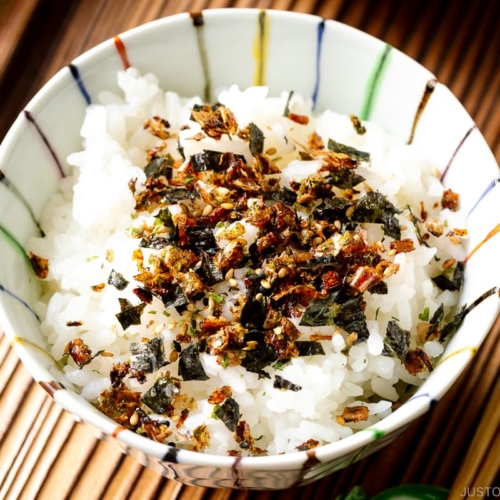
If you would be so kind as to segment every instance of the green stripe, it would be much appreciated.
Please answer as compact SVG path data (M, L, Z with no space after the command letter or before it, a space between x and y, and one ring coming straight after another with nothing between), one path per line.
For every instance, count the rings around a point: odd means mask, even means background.
M6 228L0 224L0 233L4 236L6 240L14 250L25 258L31 271L32 269L31 262L23 247L17 240L13 234Z
M384 72L388 65L392 48L389 44L386 44L378 59L366 84L364 100L360 116L361 120L369 120L371 116L372 111Z

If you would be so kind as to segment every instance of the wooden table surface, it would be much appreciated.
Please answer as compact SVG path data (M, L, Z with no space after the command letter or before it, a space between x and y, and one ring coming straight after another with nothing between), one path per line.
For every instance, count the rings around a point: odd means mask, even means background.
M74 422L31 378L0 331L0 499L154 499L334 499L341 493L347 493L355 485L361 485L370 496L392 486L407 483L426 483L455 489L452 498L459 498L464 487L500 486L500 451L490 448L493 434L500 434L500 429L485 432L488 422L480 423L492 394L500 393L500 325L498 321L475 357L453 388L430 412L419 419L396 441L381 451L341 471L305 487L275 492L251 492L189 487L161 477L140 465L110 445L97 440L90 429ZM219 7L247 7L270 8L312 13L356 27L382 39L422 63L460 99L481 130L496 157L500 161L500 31L500 1L431 0L167 0L0 0L0 140L33 94L58 70L82 52L103 41L137 25L175 13ZM466 477L466 470L474 470L475 477Z

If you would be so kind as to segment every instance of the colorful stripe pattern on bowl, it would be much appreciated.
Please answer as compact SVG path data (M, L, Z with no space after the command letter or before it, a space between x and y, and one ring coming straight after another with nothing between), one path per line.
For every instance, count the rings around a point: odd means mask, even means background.
M197 42L201 63L205 81L203 96L206 103L210 102L211 96L211 82L207 55L207 51L204 34L204 22L203 13L201 12L191 12L190 15L196 32Z
M39 230L41 236L44 236L44 233L39 224L36 218L31 206L16 186L16 185L9 180L4 173L0 169L0 183L6 187L18 200L24 207L29 214L33 222Z
M33 125L52 157L54 161L55 166L56 166L60 176L62 178L66 177L64 170L60 161L57 155L49 141L44 133L39 126L35 120L33 116L29 111L25 109L24 114L27 120Z
M268 54L270 25L269 18L265 10L260 10L258 17L258 27L254 42L253 54L256 62L256 66L253 85L258 86L262 86L266 84L266 75Z
M316 107L321 77L321 73L320 69L322 46L323 38L325 27L325 21L324 19L318 24L317 33L317 38L316 61L316 79L312 96L313 104L313 109L317 108Z
M33 308L25 301L15 294L9 290L1 284L0 285L0 292L2 292L19 302L25 307L34 315L37 320L37 321L41 323L41 319L40 318Z
M119 36L115 36L114 39L114 43L117 51L122 61L122 62L124 69L128 69L131 65L128 59L128 58L125 46L124 46L123 42Z
M87 105L91 105L91 100L90 96L87 91L80 76L79 70L78 69L75 65L71 63L68 67L83 97Z
M386 44L378 59L366 84L365 90L365 94L362 108L360 112L360 118L363 120L370 120L371 115L375 100L376 100L378 92L382 82L383 76L391 58L390 57L392 49L392 45Z

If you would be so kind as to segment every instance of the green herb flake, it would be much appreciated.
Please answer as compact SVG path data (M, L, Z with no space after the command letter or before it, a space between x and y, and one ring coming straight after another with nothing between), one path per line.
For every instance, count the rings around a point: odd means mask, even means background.
M422 321L427 322L429 319L429 311L430 313L429 307L426 307L423 312L418 315L419 319Z
M209 292L209 296L218 304L219 304L223 303L224 299L225 298L212 292Z

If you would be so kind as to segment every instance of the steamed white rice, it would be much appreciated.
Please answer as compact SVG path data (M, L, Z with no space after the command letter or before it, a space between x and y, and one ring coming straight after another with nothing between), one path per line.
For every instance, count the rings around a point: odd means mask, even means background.
M157 212L134 214L135 200L128 183L135 178L139 187L145 180L146 152L162 142L143 128L143 120L157 115L169 121L171 133L177 133L186 158L205 149L235 152L252 161L247 141L233 138L191 140L201 127L189 119L191 107L201 99L185 99L161 89L154 74L143 75L133 68L118 73L119 95L103 90L97 104L89 105L82 129L83 151L68 156L74 173L61 182L60 191L52 197L46 208L41 222L47 237L30 240L30 251L49 260L46 294L36 307L54 359L65 359L64 376L86 399L95 404L101 392L110 388L109 372L114 364L130 359L130 343L163 335L166 355L181 329L181 316L172 306L167 312L158 298L146 306L140 324L124 331L116 317L119 310L118 297L137 305L138 299L132 292L138 265L130 258L140 241L131 236L131 229L151 220ZM298 392L273 388L274 369L268 369L272 379L261 378L239 366L222 367L216 357L202 352L201 362L209 380L182 382L182 391L195 397L197 404L186 420L166 441L182 446L199 426L205 424L211 438L205 453L224 454L239 447L230 431L213 414L214 407L206 400L217 387L230 386L243 418L250 426L253 438L262 437L256 444L270 454L289 452L311 439L323 444L338 440L387 416L398 399L401 382L417 387L428 375L427 371L411 376L399 359L382 355L386 326L395 317L401 328L411 331L410 347L420 346L431 359L438 357L444 348L437 340L417 344L416 329L420 314L427 308L431 316L442 303L448 315L458 301L458 292L440 291L429 278L442 272L442 263L449 259L463 260L463 248L443 236L429 239L430 248L420 244L407 211L397 216L402 226L402 237L414 240L414 251L384 257L399 265L399 271L387 279L387 295L365 294L369 339L346 350L347 333L335 327L299 327L305 340L313 333L334 334L330 341L321 341L326 355L295 358L276 374L302 387ZM326 111L310 119L308 125L300 125L282 116L289 94L269 98L267 87L255 87L242 91L235 86L221 92L218 101L234 112L240 129L253 122L265 133L265 150L276 150L272 156L282 171L281 186L288 185L291 179L299 182L319 169L321 162L298 160L298 145L305 144L310 133L316 131L326 143L330 138L371 154L371 163L357 169L372 189L380 190L398 209L410 205L414 214L419 215L422 201L431 219L438 219L446 227L465 227L454 212L440 207L443 188L433 168L412 145L406 145L371 123L364 123L366 134L357 134L349 117ZM99 356L82 368L64 356L66 344L79 336L95 353L104 349L113 357ZM343 407L360 405L369 407L368 420L342 424ZM106 283L113 268L132 282L123 292L109 285L96 292L91 287ZM293 113L312 116L312 102L295 94L289 106ZM131 378L123 380L133 391L145 392L153 386L156 374L149 374L144 385ZM379 224L365 224L371 242L384 239ZM257 238L258 228L243 221L248 245ZM179 160L177 139L171 139L164 152ZM247 269L240 269L234 274L241 294L246 293L242 278ZM229 290L227 281L212 288L217 295ZM177 376L176 362L161 369ZM143 249L146 266L152 250ZM179 213L179 205L172 205L171 214ZM232 317L227 304L222 314ZM220 247L228 241L217 239ZM198 199L197 208L204 209Z

